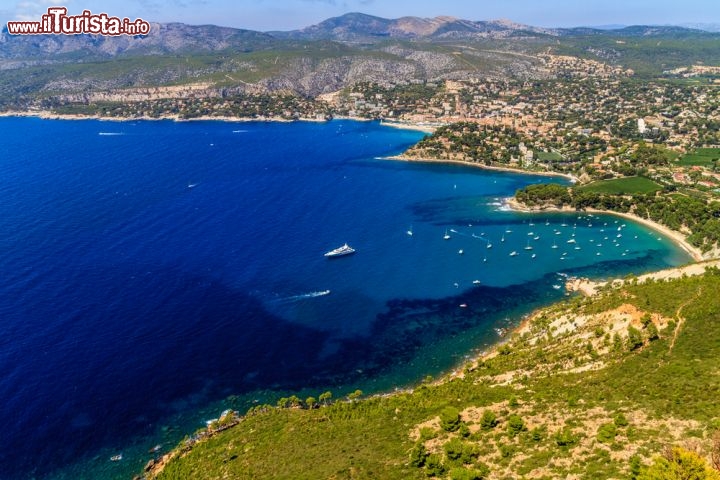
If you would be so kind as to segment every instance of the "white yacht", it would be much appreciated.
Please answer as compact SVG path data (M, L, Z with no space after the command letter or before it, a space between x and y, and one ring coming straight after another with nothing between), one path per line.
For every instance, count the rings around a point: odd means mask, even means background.
M342 246L328 252L323 255L329 258L343 256L351 254L356 251L346 243Z

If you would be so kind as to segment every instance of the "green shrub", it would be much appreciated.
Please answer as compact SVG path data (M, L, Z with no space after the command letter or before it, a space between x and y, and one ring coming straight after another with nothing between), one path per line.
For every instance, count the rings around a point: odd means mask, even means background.
M461 467L457 467L452 469L449 474L451 480L482 480L487 477L487 473L479 469L469 469Z
M450 432L455 431L459 429L461 423L459 410L454 407L446 407L441 411L440 416L440 424L442 429Z
M490 410L485 410L481 418L480 424L482 429L487 430L493 429L498 423L496 416L494 412Z
M409 462L410 466L417 467L419 468L424 466L428 455L428 453L424 445L421 442L417 442L410 452L410 458Z
M454 438L444 444L443 448L448 459L453 460L459 460L463 454L464 444L459 438Z
M555 441L558 446L563 447L571 447L575 445L578 441L577 436L573 433L571 429L566 428L559 432L555 434Z
M442 462L441 457L437 454L431 454L426 457L425 461L426 475L431 477L434 476L440 476L445 475L446 469Z
M642 346L643 344L643 340L641 332L634 327L630 326L628 329L628 337L626 343L628 350L632 351Z
M480 450L478 446L474 444L466 443L463 445L463 449L461 457L461 461L465 464L470 464L474 462L478 459L480 454Z
M599 427L597 435L597 439L602 443L609 444L614 442L617 432L617 428L615 423L607 423Z
M642 468L636 479L640 480L666 480L678 479L701 480L720 480L720 472L712 469L705 461L702 457L695 453L678 447L673 447L670 453L662 457L656 457L652 465Z
M629 425L629 422L622 412L618 412L614 417L614 424L618 427L624 427Z
M423 441L429 440L437 437L438 436L438 432L433 429L429 427L424 427L420 429L420 440Z
M524 422L520 416L513 414L508 419L507 429L509 434L512 436L516 436L517 435L526 429Z
M543 440L546 434L545 428L541 427L536 427L530 431L530 438L535 442L539 442Z

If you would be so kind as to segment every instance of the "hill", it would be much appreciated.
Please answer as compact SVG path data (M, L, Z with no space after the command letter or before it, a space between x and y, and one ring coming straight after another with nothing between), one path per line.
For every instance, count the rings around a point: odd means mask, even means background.
M278 406L256 406L241 419L228 414L221 422L232 418L238 424L226 430L210 425L218 433L186 440L178 450L150 469L149 478L455 478L645 478L649 465L672 445L694 450L703 459L720 461L720 388L716 359L720 352L720 301L715 294L720 286L720 271L710 267L705 275L662 281L649 280L639 284L631 279L590 298L574 298L536 313L509 341L491 353L468 363L442 382L420 384L410 391L358 400L359 393L323 407L316 399L280 399ZM709 474L695 478L717 478Z
M388 85L455 80L484 82L488 80L560 78L563 71L548 71L543 55L566 55L619 68L629 68L644 75L662 75L662 71L699 64L710 65L720 62L720 34L679 27L628 27L618 30L582 29L550 29L518 24L505 20L475 21L449 17L388 19L352 12L300 30L285 32L260 32L208 25L152 24L149 35L130 37L106 37L89 35L21 36L9 35L5 28L0 34L0 94L4 104L15 109L42 108L64 102L88 103L100 93L111 95L124 89L193 86L193 98L205 98L246 93L287 93L312 98L366 81ZM169 98L184 98L173 92ZM124 97L120 99L133 100L132 95Z

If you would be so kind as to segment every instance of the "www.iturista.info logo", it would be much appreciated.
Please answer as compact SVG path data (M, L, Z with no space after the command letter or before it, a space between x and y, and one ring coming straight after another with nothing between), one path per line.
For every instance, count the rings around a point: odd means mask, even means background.
M55 7L47 8L47 13L42 15L40 21L7 21L7 29L10 34L17 35L62 34L74 35L79 34L94 34L115 36L122 35L147 35L150 31L150 24L139 18L133 21L126 18L121 19L117 17L107 15L106 13L94 14L89 10L85 10L79 15L67 15L67 7Z

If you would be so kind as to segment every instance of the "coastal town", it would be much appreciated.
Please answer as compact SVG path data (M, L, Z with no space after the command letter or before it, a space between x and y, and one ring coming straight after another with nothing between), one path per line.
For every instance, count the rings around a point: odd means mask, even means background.
M572 174L583 182L621 177L644 176L664 187L669 186L708 198L720 193L720 72L699 66L668 71L658 78L638 77L633 71L595 61L549 54L540 56L545 70L536 73L543 79L469 78L465 80L416 81L392 83L360 82L336 92L307 97L287 92L230 93L212 89L207 85L124 89L73 96L54 96L28 108L25 112L42 112L64 116L97 116L103 118L245 119L290 121L298 119L320 121L338 117L365 120L380 120L390 125L424 129L437 132L406 153L406 157L472 162L538 172L548 171Z
M517 194L523 207L538 209L571 207L580 210L590 208L632 215L688 239L687 249L697 248L695 258L716 258L720 251L720 71L695 65L663 72L661 76L637 75L633 70L577 57L543 54L538 56L542 66L533 79L478 77L437 81L359 82L335 92L309 97L287 92L253 92L235 93L214 89L206 84L166 87L122 89L90 93L82 97L64 95L49 97L23 113L65 117L133 118L191 120L196 119L282 121L305 120L322 122L335 118L380 121L389 126L426 130L428 135L397 158L404 160L452 162L542 174L564 174L576 182L572 190L530 186Z

